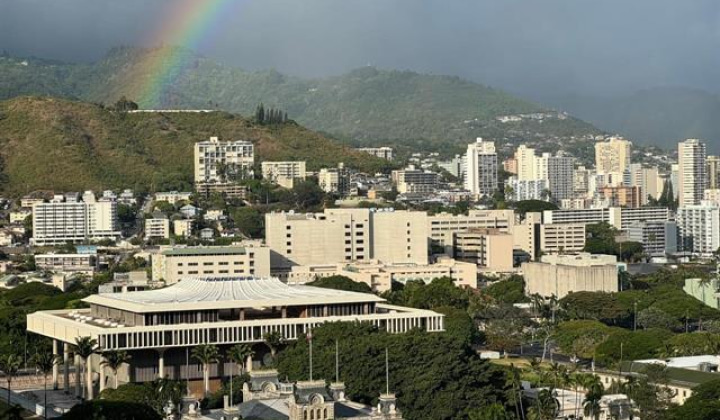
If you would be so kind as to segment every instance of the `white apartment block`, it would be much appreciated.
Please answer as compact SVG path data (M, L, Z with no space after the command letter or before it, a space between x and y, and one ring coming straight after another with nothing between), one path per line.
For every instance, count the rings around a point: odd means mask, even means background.
M269 213L265 215L265 240L271 251L271 264L273 268L287 268L297 265L310 265L375 260L390 264L408 263L428 264L428 220L425 212L396 211L389 209L378 210L362 209L327 209L322 213L297 214L293 212Z
M62 201L62 196L57 197L52 202L33 205L33 236L31 243L38 246L57 245L107 239L115 240L119 238L121 234L118 228L117 205L116 201L104 200L95 201L94 196L85 194L86 201Z
M97 254L36 254L35 261L37 267L42 270L57 272L61 272L84 273L90 275L95 271L97 259Z
M542 200L547 199L546 195L548 188L548 184L546 180L542 179L537 179L521 180L511 176L506 182L506 187L509 187L510 191L506 190L506 200L518 201L533 200Z
M427 216L429 236L433 244L445 247L447 255L451 255L453 239L453 235L458 232L463 232L472 229L498 229L503 232L512 233L515 222L515 214L513 210L470 210L467 215L455 215L447 213L443 213Z
M162 215L158 215L150 218L145 219L145 227L144 231L146 239L166 239L170 238L170 220L166 216Z
M226 183L235 180L244 179L252 176L254 160L254 145L248 141L221 141L216 137L212 137L207 141L196 142L194 147L195 179L196 184Z
M628 228L633 222L644 221L664 221L671 220L672 216L671 212L668 208L660 207L628 208L613 207L611 208L598 208L567 210L551 210L543 212L543 222L549 224L594 224L606 222L618 229L623 230Z
M439 182L439 174L428 170L417 169L413 164L404 169L392 171L391 178L396 187L398 192L402 194L409 193L423 193L425 194L434 192L438 188Z
M640 243L643 245L644 252L651 257L655 256L662 257L678 252L678 229L676 221L645 221L643 222L634 222L627 228L627 236L628 240Z
M190 278L199 276L208 277L237 277L254 276L265 277L270 276L270 247L255 245L246 246L242 244L238 246L186 247L180 247L164 249L157 254L152 255L152 281L163 281L167 284L173 284L185 278Z
M362 152L370 154L374 156L388 160L393 160L394 154L393 148L387 147L365 147L367 148L362 148L356 149Z
M694 205L698 205L702 201L706 183L706 144L696 139L689 139L678 144L678 176L679 198L679 207Z
M483 141L482 138L478 138L476 142L468 145L466 156L466 165L465 188L473 194L477 196L492 196L498 189L498 158L494 142Z
M560 225L550 224L542 224L540 227L540 250L546 254L557 254L578 253L584 250L587 238L586 225L582 224L564 224Z
M318 184L322 190L328 193L335 193L341 195L348 194L350 178L349 171L341 164L336 168L324 168L319 171L318 176Z
M289 189L293 187L296 180L306 180L306 161L266 161L261 163L263 178L273 183Z
M703 202L698 205L687 205L679 209L677 215L677 221L682 250L703 256L712 256L720 247L720 207L712 203L707 202Z
M607 141L595 143L596 165L597 174L615 174L616 179L621 177L630 166L631 160L631 142L620 137L611 137Z
M154 201L164 201L174 205L179 202L184 201L190 201L192 194L191 192L185 192L172 191L168 192L157 192L154 197Z

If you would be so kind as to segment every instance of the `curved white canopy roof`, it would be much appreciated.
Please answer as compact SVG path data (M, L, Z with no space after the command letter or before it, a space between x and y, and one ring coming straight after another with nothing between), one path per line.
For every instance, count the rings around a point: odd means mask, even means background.
M165 288L152 290L121 293L113 293L93 295L84 299L85 302L138 313L200 310L209 309L254 308L307 305L350 303L383 302L384 300L375 295L299 285L288 285L275 278L235 277L225 277L221 278L188 278Z

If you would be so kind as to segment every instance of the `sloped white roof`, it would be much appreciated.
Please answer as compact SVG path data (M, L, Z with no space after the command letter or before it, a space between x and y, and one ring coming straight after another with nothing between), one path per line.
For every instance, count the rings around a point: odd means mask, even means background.
M300 285L287 285L276 278L238 277L225 277L221 278L188 278L165 288L152 290L121 293L113 293L93 295L83 300L88 303L140 313L149 312L164 312L211 309L252 308L342 303L384 302L384 300L374 295Z

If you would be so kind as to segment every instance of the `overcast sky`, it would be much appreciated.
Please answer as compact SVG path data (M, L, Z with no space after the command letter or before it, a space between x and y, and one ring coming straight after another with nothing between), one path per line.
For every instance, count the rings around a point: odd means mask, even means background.
M237 0L227 7L197 47L206 56L248 69L271 68L304 77L336 74L364 65L457 75L533 97L557 94L612 94L656 86L690 86L720 93L720 0ZM76 61L98 60L112 45L146 45L157 41L153 35L182 0L0 0L0 48L19 55L30 55Z

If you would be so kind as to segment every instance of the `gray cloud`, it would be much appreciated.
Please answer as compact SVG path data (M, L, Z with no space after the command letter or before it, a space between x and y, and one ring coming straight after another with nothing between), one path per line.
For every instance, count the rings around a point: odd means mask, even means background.
M454 74L533 97L567 94L611 94L648 87L674 85L696 87L720 93L720 2L714 0L285 0L237 0L229 6L198 45L199 52L223 62L250 69L269 68L304 76L319 76L339 73L368 63L382 67ZM111 46L146 44L181 0L0 0L0 48L17 54L86 61L98 59Z

